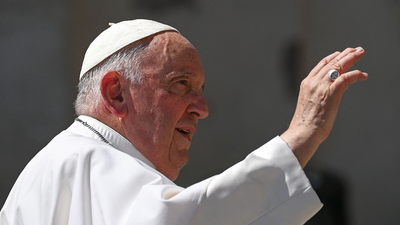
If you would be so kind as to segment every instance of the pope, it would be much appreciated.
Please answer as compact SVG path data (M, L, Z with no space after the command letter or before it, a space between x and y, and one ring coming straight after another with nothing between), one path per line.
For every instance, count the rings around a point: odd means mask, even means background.
M188 161L188 151L199 120L207 117L209 113L207 104L203 94L205 76L199 55L194 47L173 27L150 20L138 19L112 24L89 45L83 61L79 82L79 91L75 105L77 117L74 123L59 134L32 159L21 173L11 191L0 213L0 224L39 225L62 224L78 225L179 224L227 224L231 225L240 224L303 224L321 208L322 204L303 171L304 167L331 131L343 93L354 82L367 79L368 75L358 70L348 71L364 54L363 48L348 48L341 52L336 52L321 60L301 84L298 102L292 121L286 131L252 152L244 159L221 173L186 188L178 186L173 182ZM336 79L329 78L332 69L338 75Z

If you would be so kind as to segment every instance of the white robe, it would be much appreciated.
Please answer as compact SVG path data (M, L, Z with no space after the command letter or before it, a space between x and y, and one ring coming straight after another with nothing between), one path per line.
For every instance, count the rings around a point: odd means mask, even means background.
M107 126L91 117L81 116L80 118L101 133L112 145L106 144L92 131L78 122L73 123L69 128L58 135L30 161L15 183L0 213L0 225L49 225L53 224L78 225L126 225L130 224L165 225L220 225L269 224L278 225L303 224L320 209L322 205L290 148L279 136L250 154L243 160L220 174L186 188L179 187L155 169L154 165L135 149L129 141Z

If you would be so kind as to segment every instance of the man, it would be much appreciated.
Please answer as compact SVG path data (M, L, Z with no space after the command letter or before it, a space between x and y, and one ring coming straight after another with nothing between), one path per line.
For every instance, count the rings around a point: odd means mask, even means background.
M357 71L345 72L365 54L362 48L349 48L342 52L336 52L322 60L302 83L296 111L288 130L248 155L245 159L222 173L186 188L179 187L173 183L188 160L188 152L198 119L207 118L208 110L202 91L204 84L204 74L199 55L192 45L172 27L149 20L133 20L114 24L96 38L88 48L82 65L76 111L79 116L71 126L57 136L33 158L18 178L0 214L1 225L18 224L69 224L73 225L88 224L250 224L303 224L322 207L302 169L331 130L342 94L353 82L367 79L367 74ZM332 76L341 74L337 79Z

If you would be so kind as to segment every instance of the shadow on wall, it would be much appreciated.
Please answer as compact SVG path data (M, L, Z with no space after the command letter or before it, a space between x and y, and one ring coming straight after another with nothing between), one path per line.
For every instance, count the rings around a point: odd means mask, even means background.
M308 165L309 168L305 167L305 172L309 179L313 187L324 205L322 209L312 218L305 225L348 225L349 223L347 215L346 202L347 201L346 196L347 189L346 184L342 178L335 174L321 169L311 165Z

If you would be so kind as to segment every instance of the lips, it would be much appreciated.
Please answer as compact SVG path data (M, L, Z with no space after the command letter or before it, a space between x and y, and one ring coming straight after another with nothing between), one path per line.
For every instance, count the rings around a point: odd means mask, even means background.
M195 133L195 128L193 127L180 127L175 129L189 140L191 141L194 131Z
M191 133L189 130L182 130L177 128L178 131L183 134L188 135Z

